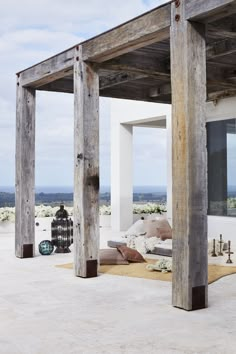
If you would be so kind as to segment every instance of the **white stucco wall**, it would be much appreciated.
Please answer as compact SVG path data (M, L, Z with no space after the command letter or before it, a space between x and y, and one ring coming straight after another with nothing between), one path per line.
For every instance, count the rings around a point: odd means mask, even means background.
M112 101L111 106L111 210L112 208L111 225L113 231L120 231L127 230L133 223L133 215L132 211L133 205L133 156L132 152L133 148L133 126L145 126L145 124L149 127L163 127L163 120L167 120L169 125L171 118L171 105L158 104L117 99ZM167 175L171 177L171 139L167 144ZM169 185L167 192L167 208L170 212L170 223L171 221L171 190ZM170 139L171 130L167 135L167 140Z
M150 117L156 117L161 119L166 118L167 138L167 218L172 225L172 152L171 109L171 105L156 104L125 100L112 100L111 109L111 182L112 230L116 231L125 230L132 224L132 191L133 185L132 156L132 134L133 126L142 124L146 121L150 120ZM208 238L219 238L219 234L223 234L224 239L236 239L236 218L232 217L228 217L208 216ZM226 98L215 103L211 102L207 103L207 122L226 119L236 118L236 98Z

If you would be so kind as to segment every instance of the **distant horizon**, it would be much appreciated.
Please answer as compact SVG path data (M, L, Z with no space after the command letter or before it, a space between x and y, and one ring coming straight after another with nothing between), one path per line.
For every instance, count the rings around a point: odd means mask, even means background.
M48 194L65 193L65 194L69 193L73 193L73 186L64 185L60 186L40 185L39 186L35 186L35 191L37 194L42 193ZM167 194L167 186L165 185L134 185L133 188L133 193L142 193L146 194L151 193L155 194L156 193L158 194L163 193ZM0 192L10 193L14 193L15 191L15 187L13 186L0 186ZM100 188L100 193L110 193L111 186L109 185L101 185ZM236 185L231 185L229 186L228 187L228 193L236 193Z
M72 193L73 191L73 186L65 185L58 186L46 185L37 185L39 186L35 186L35 189L36 193ZM153 192L166 192L167 186L163 185L134 185L133 187L133 191L136 192L144 192L148 193ZM0 192L4 192L13 193L15 189L15 186L0 186ZM110 191L111 186L109 185L101 185L100 187L100 191L104 193Z

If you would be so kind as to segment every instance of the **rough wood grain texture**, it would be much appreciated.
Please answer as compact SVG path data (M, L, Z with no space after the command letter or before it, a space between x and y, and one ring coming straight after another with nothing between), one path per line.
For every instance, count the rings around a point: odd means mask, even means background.
M207 32L209 38L217 38L218 40L221 38L223 39L228 38L235 39L236 37L236 29L229 30L227 29L222 28L221 26L219 27L211 25L211 27L209 24ZM236 20L235 21L236 23Z
M217 101L224 98L231 97L235 97L236 95L236 89L228 89L226 90L222 90L211 92L208 95L208 101Z
M157 77L170 78L170 68L169 70L170 65L168 55L166 60L161 60L154 57L153 52L149 55L151 56L138 55L134 53L130 53L126 54L114 59L105 62L99 65L99 70L104 69L112 71L123 71L131 73L142 74Z
M230 39L222 40L213 44L208 46L207 51L207 59L209 60L215 58L224 56L232 54L236 52L236 38L234 39Z
M184 10L185 2L181 1L180 7L176 8L173 2L172 7L171 38L171 73L172 95L172 142L173 146L172 155L173 207L173 274L172 297L173 305L186 310L207 307L207 166L205 116L206 86L206 55L204 33L204 27L200 24L192 24L184 19ZM180 16L176 22L176 15Z
M88 41L83 43L83 59L98 62L102 62L118 56L122 54L127 53L148 44L157 42L167 38L169 38L170 16L170 4L167 4L141 16L114 29L98 36Z
M99 81L100 95L106 97L134 99L155 102L171 102L170 68L169 49L169 40L156 43L123 55L105 62L95 64L99 74ZM209 100L212 100L212 95L215 91L217 98L220 92L230 89L225 95L235 95L233 90L236 86L235 77L235 39L230 38L218 39L218 31L217 36L212 40L208 44L206 52L207 58L207 85L209 96ZM65 77L36 88L39 90L73 93L73 77L68 71ZM214 22L220 32L224 28L234 31L234 16L230 16L232 17L220 21Z
M69 79L65 78L59 79L42 86L38 87L37 90L42 91L48 91L65 93L69 93L73 94L74 92L74 88L73 77Z
M23 88L21 84L21 80L20 77L17 81L17 97L16 120L16 163L15 204L16 211L15 214L15 252L16 256L21 258L28 257L33 257L34 253L35 217L34 211L35 203L35 192L34 188L35 184L35 89Z
M74 70L74 112L75 116L74 127L74 152L75 156L74 167L74 241L75 247L74 252L75 276L86 277L97 276L97 265L99 245L99 79L97 74L92 67L81 60L82 56L82 48L78 47L75 51Z
M138 80L147 77L147 75L141 74L131 73L127 73L123 72L125 73L118 73L114 74L114 73L106 77L101 77L99 81L100 81L99 87L100 85L100 90L111 87L126 83L127 82Z
M116 86L109 88L101 90L100 95L100 96L105 97L110 97L122 99L126 99L133 100L151 102L166 103L170 104L171 100L169 96L166 96L150 97L149 93L149 89L145 87L146 88L142 87L141 82L140 83L140 87L135 87L132 89L131 83L133 82L129 83L130 86L124 87L126 86Z
M236 14L230 13L230 15L213 22L209 23L206 24L206 30L207 42L211 41L212 39L217 41L221 39L223 39L232 38L232 39L236 38Z
M44 61L21 72L21 82L22 86L28 86L36 88L40 87L40 86L56 80L62 78L70 73L69 72L73 73L74 48L66 51Z
M234 0L186 0L185 18L189 20L201 21L206 22L211 22L216 20L227 16L236 12L236 1Z

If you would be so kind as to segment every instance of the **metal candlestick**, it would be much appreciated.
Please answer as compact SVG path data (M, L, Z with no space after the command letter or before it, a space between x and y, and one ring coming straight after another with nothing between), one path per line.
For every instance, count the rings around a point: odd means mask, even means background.
M218 241L220 245L220 249L218 253L218 256L223 256L224 255L222 251L222 246L224 242L222 240L222 234L220 234L220 241Z
M234 262L231 260L231 254L235 253L233 252L231 252L231 241L228 241L228 251L224 253L228 254L228 258L226 262L226 263L230 264Z
M215 251L215 239L213 239L213 249L211 255L213 257L217 257L217 255Z

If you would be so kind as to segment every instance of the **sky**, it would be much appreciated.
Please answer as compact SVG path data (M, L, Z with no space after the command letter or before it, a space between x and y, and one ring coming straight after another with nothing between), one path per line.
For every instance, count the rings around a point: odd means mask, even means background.
M15 182L15 106L16 80L15 73L70 47L84 40L92 37L168 1L162 0L98 0L42 0L38 1L26 0L12 0L4 1L0 0L0 142L0 186L13 186ZM73 186L73 95L67 94L43 92L37 91L36 100L36 185ZM136 128L134 132L134 185L166 185L166 131L154 129ZM100 98L100 185L110 185L110 103L111 99Z

